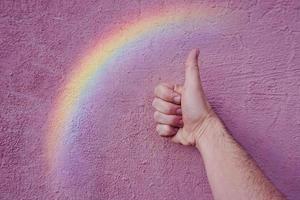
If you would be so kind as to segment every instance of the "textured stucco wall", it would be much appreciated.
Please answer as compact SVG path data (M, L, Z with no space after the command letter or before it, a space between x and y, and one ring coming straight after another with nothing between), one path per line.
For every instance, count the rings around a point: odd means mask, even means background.
M18 1L0 0L0 183L0 199L212 199L201 158L197 151L190 147L182 147L156 135L153 121L151 104L153 87L162 80L180 83L183 79L183 63L188 50L193 47L200 47L202 52L202 78L209 101L222 118L233 135L250 153L278 188L291 199L299 199L300 193L300 42L300 2L296 0L194 1L157 0L71 1ZM215 21L226 20L217 32L210 32L200 35L198 29L172 37L163 31L143 40L142 45L138 43L112 64L118 67L108 68L102 75L101 81L82 108L82 114L73 119L72 131L77 132L72 137L71 148L61 156L66 161L57 174L47 171L47 157L44 149L48 117L57 97L75 63L83 56L94 40L118 26L127 22L127 15L137 19L143 15L144 10L153 9L157 12L181 3L203 8L221 8L223 17Z

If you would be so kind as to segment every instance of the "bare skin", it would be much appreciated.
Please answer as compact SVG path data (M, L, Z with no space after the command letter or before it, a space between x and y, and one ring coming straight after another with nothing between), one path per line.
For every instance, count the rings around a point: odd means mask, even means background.
M216 200L250 199L261 200L281 200L285 198L267 178L259 168L251 157L233 138L228 132L219 118L214 112L208 102L203 91L199 74L199 67L198 63L199 49L194 49L189 54L186 63L185 81L183 85L174 85L165 83L158 85L155 89L155 98L153 101L153 106L156 110L154 114L154 118L157 124L156 129L159 135L171 138L172 141L183 145L191 145L196 147L202 156L213 195Z

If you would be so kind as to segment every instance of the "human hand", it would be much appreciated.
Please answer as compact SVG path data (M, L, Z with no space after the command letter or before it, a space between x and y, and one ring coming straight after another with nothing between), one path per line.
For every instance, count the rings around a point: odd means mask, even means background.
M186 65L185 72L185 80L184 85L175 85L164 83L158 85L154 91L156 97L154 99L152 105L156 110L154 113L154 118L157 124L156 129L159 135L172 137L173 142L185 145L194 145L206 134L207 130L216 119L218 119L214 112L212 111L211 107L207 101L203 91L199 74L199 64L198 66L199 49L194 49L189 54L185 64Z

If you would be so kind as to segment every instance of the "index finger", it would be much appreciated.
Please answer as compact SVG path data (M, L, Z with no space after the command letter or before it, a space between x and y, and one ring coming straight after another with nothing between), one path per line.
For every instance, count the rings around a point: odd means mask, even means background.
M181 95L178 93L174 91L174 85L163 83L162 83L155 87L155 88L154 92L155 96L161 99L171 103L180 104L181 102Z

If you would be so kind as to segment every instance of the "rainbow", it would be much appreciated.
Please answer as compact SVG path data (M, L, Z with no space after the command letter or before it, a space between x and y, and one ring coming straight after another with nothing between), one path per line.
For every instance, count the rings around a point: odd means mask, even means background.
M47 133L45 141L47 165L50 169L55 167L60 153L64 147L63 141L69 135L68 127L76 111L80 106L80 99L85 96L90 92L89 88L92 83L96 81L103 70L108 67L111 60L118 59L118 53L126 51L128 45L138 40L146 40L150 35L166 29L171 25L182 26L187 22L194 22L198 24L203 24L203 20L214 16L216 10L209 8L197 8L178 6L177 7L158 12L153 10L151 10L145 14L140 19L130 20L131 22L119 27L107 34L107 37L97 42L86 54L72 69L74 69L67 78L65 85L63 85L61 91L55 100L53 108L50 112L49 116Z

